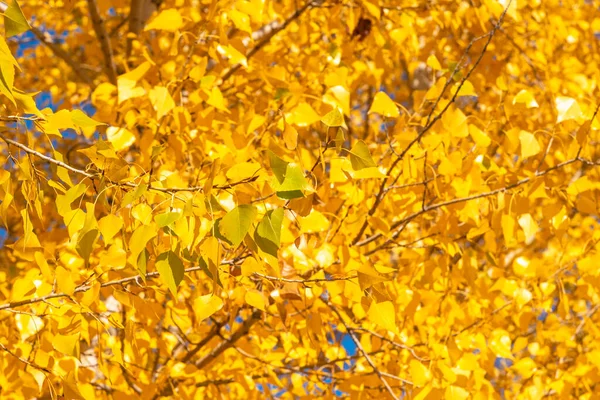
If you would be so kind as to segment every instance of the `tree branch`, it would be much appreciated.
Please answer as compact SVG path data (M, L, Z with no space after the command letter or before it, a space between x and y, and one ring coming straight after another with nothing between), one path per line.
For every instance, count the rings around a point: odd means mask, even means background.
M290 24L301 16L305 12L313 6L314 4L312 0L309 0L305 5L298 9L290 16L280 25L274 28L268 33L264 36L259 41L246 55L246 59L248 60L258 53L263 47L269 43L272 38L280 32L287 28ZM225 73L222 78L222 82L226 81L240 69L242 65L240 64L236 64Z
M451 83L458 69L458 64L447 81L441 93L436 100L431 111L428 116L425 126L418 135L414 138L394 161L393 161L388 170L388 174L390 174L414 145L438 122L449 108L455 101L460 91L465 83L480 63L490 43L496 32L500 27L509 8L512 0L509 0L508 4L501 15L499 19L490 32L472 40L467 47L461 58L463 60L475 42L487 36L488 39L473 66L465 75L461 80L451 99L446 105L433 119L431 118L446 89ZM373 215L387 193L385 189L387 179L383 179L373 204L368 212L369 216ZM356 246L368 226L368 219L365 220L358 233L351 243ZM391 184L395 184L402 174L397 174Z
M343 324L355 345L366 359L368 363L378 376L381 381L390 395L394 400L399 400L399 398L394 392L380 370L377 367L369 355L365 350L360 342L357 338L352 329L345 321L338 310L331 303L327 302L326 303L338 317L341 323Z
M61 48L58 44L56 44L49 34L48 32L43 32L39 29L37 27L31 26L31 30L38 39L51 50L54 54L65 62L74 72L78 77L91 86L95 86L94 85L93 79L89 77L87 73L82 69L80 65L73 60L66 51Z
M0 138L8 144L15 146L29 154L33 155L46 161L61 167L65 168L70 171L91 179L107 179L106 175L99 173L93 174L71 166L63 162L43 154L7 137L0 135ZM174 187L164 188L152 186L152 181L147 189L160 192L173 194L179 192L203 192L203 186L185 187ZM252 183L258 179L257 175L238 181L222 185L216 185L212 187L217 190L226 190L242 184ZM108 180L114 185L122 187L136 188L140 185L133 182L115 182ZM4 118L0 117L0 120L12 120L12 118ZM38 119L27 119L35 121ZM17 116L13 119L19 119Z
M104 56L105 67L109 80L113 85L117 86L117 75L116 66L114 62L113 53L110 40L107 34L103 19L99 13L98 6L96 0L87 0L90 14L90 17L96 36L100 42L101 49Z

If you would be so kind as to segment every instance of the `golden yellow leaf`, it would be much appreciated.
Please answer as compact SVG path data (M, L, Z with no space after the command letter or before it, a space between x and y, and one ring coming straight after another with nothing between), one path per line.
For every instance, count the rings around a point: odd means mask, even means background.
M194 309L197 318L201 321L209 317L219 310L223 307L223 300L219 297L212 294L197 297L194 301Z
M162 30L167 31L174 32L180 29L184 25L183 19L178 9L173 8L169 8L162 11L145 26L144 30Z
M395 118L399 117L399 112L398 108L395 104L385 92L379 91L375 96L372 104L369 110L369 114L376 113L386 117Z
M521 146L521 158L527 158L535 155L540 152L541 148L534 135L526 131L521 130L519 134L519 138Z
M385 301L380 303L372 302L367 315L368 319L380 327L389 331L395 332L397 331L396 322L396 314L395 309L393 303L389 301Z
M263 294L257 290L248 290L245 295L245 300L247 304L260 310L265 311L265 300Z
M424 365L420 362L416 360L412 359L409 363L409 368L411 380L416 387L422 387L426 385L430 381L432 377L431 371Z

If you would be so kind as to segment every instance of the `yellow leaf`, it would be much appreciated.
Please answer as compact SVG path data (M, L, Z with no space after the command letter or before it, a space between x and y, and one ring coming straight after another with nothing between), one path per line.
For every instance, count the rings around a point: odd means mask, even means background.
M47 261L42 252L35 252L34 257L38 266L39 267L42 274L42 275L47 282L52 282L53 280L53 276Z
M112 126L107 128L106 132L108 141L112 144L115 150L118 151L125 149L132 145L135 141L135 136L128 129L122 128Z
M513 105L522 104L526 107L529 108L534 108L539 107L539 106L534 97L530 92L524 89L523 89L514 97L512 101Z
M156 86L151 89L149 95L150 100L154 108L157 113L157 119L161 120L160 119L171 111L175 107L175 103L169 92L167 88L162 86Z
M41 331L45 324L42 318L33 315L25 314L15 314L14 319L15 317L16 326L19 331L22 340L24 341Z
M575 99L568 97L564 97L560 96L555 99L555 103L558 114L557 117L557 123L559 123L568 120L576 119L580 119L583 115L582 111L579 105Z
M198 319L201 321L209 317L219 310L223 307L223 303L222 299L212 294L197 297L194 301L194 310Z
M537 369L537 365L533 359L529 357L525 357L516 362L512 367L512 369L516 370L519 375L520 375L522 379L528 379L534 374Z
M369 114L373 113L377 113L383 116L392 118L396 118L399 116L399 112L398 108L395 104L385 92L379 91L375 96L372 104L368 112Z
M117 216L113 214L109 214L98 221L99 229L103 237L104 242L106 243L110 241L118 231L122 228L123 224L123 220Z
M328 127L340 127L345 125L344 118L341 112L336 108L335 108L321 119L321 122Z
M442 70L441 64L439 62L435 55L434 56L433 54L429 56L426 62L426 64L434 70Z
M512 342L507 332L501 329L497 329L492 332L488 341L489 348L498 357L513 359L511 348Z
M488 147L491 143L491 139L481 130L476 126L474 125L469 125L469 132L471 136L471 137L478 147L483 148L484 148Z
M526 239L525 243L529 245L534 241L539 228L537 224L531 215L527 213L522 215L519 219L518 222L522 229L525 235L525 239Z
M539 144L535 138L535 136L527 131L521 130L519 134L519 137L521 145L521 158L527 158L533 156L539 153L541 149Z
M396 314L393 303L390 301L387 301L379 303L372 302L367 315L368 319L380 327L389 331L395 332L397 331L396 322Z
M252 34L252 29L250 25L250 19L248 15L237 10L231 10L228 12L228 16L233 22L237 29Z
M447 399L458 400L465 400L469 397L470 393L470 392L465 389L458 386L452 385L451 385L446 388L445 393L445 398Z
M285 145L288 150L292 150L296 149L298 141L298 133L296 129L290 124L286 123L285 128L283 132L283 138Z
M458 97L465 96L477 96L477 95L472 84L472 83L467 80L463 84L460 88L460 89L457 95ZM455 84L454 89L454 93L458 88L461 82L459 82Z
M302 231L306 233L310 233L321 232L325 231L329 229L330 223L328 219L320 212L313 209L308 216L301 218Z
M252 257L247 257L244 261L241 266L242 277L243 276L250 276L256 272L261 273L265 272L265 268L263 264Z
M162 30L167 31L174 32L178 30L182 27L184 23L181 15L179 11L175 8L171 8L162 11L161 13L148 24L146 26L144 30L146 31L151 30Z
M245 295L245 299L246 303L253 307L254 307L263 311L265 311L265 300L263 294L257 290L248 290Z
M209 99L207 100L207 104L208 104L220 110L228 113L230 112L228 108L226 106L225 101L221 92L217 87L214 87L211 92Z
M515 220L509 215L502 215L501 220L501 225L505 242L508 245L510 245L514 237Z
M234 181L240 181L251 177L256 175L261 169L261 165L255 162L242 162L244 163L235 164L227 171L226 176L229 180Z
M520 309L526 304L530 301L531 301L533 297L531 292L528 290L524 288L518 288L516 291L515 289L514 298L518 308Z
M445 128L452 136L457 137L467 137L469 134L469 128L467 123L467 119L463 112L459 108L452 106L447 111L442 117L442 122Z
M235 65L236 64L240 64L247 68L248 65L246 56L230 45L225 46L219 45L217 47L217 51L222 55L229 59L230 63Z
M73 295L76 285L76 284L72 278L72 273L61 266L58 266L55 271L56 282L59 289L66 294Z
M409 368L411 380L416 387L422 387L426 384L432 379L432 375L430 370L424 365L420 362L414 359L409 362Z
M290 123L299 126L308 126L317 122L321 119L314 109L307 103L300 103L297 107L296 106L288 117L286 114L286 120Z
M79 357L79 346L80 334L78 333L73 335L66 335L56 334L52 341L52 345L54 349L66 355L75 357Z

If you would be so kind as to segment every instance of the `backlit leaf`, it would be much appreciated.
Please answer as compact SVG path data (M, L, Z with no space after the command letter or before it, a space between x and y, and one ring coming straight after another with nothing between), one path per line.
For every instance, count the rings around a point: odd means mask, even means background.
M177 289L184 276L184 267L182 262L178 256L172 251L168 251L161 254L157 257L155 265L158 272L159 272L161 279L169 289L173 296L177 297Z
M378 92L375 96L372 104L369 110L369 114L376 113L386 117L395 118L399 117L399 110L395 104L385 92Z
M218 238L224 240L232 246L235 247L239 246L248 232L256 216L257 212L253 206L249 205L240 205L225 215L218 223Z
M352 166L353 170L360 170L366 168L372 167L376 167L376 165L367 146L362 140L357 141L349 152L350 154L350 159Z

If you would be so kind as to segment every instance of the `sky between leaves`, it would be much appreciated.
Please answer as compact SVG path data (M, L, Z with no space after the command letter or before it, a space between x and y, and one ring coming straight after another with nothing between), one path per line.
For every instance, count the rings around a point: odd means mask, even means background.
M391 398L396 399L591 398L599 387L598 189L598 100L600 7L592 1L486 0L472 1L72 0L59 1L11 0L0 3L5 29L0 39L0 150L5 161L0 172L0 220L6 233L0 251L0 388L2 398L120 399L125 398Z

